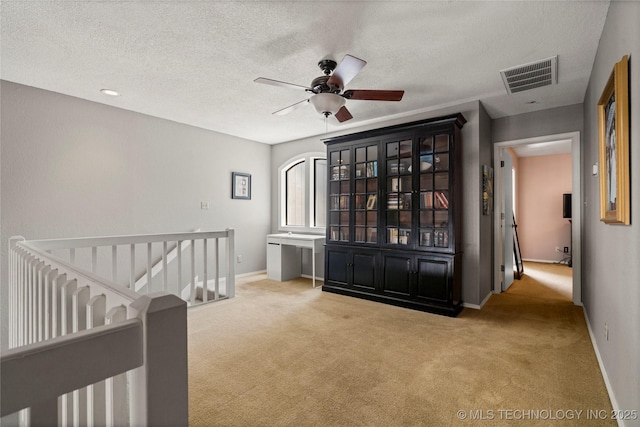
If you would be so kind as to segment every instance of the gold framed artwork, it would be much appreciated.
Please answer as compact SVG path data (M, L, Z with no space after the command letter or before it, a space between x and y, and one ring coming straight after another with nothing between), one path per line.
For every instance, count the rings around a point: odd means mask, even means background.
M599 160L601 221L610 224L617 224L630 225L629 135L629 99L628 58L626 54L615 66L606 84L598 103Z

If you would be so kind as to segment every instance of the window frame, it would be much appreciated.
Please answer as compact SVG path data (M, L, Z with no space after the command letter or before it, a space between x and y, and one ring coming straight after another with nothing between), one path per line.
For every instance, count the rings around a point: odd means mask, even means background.
M317 234L325 234L326 230L326 226L315 226L315 210L316 188L315 181L316 169L316 160L326 160L326 152L309 152L297 155L285 161L278 169L278 230L282 232ZM291 226L286 224L287 206L287 183L286 179L287 171L292 167L297 165L302 162L305 162L305 172L304 177L305 181L304 214L305 222L304 226Z

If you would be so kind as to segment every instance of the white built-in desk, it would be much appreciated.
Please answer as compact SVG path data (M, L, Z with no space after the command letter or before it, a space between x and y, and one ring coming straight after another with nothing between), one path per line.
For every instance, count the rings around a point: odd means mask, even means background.
M289 280L302 276L301 266L302 262L301 249L306 248L312 250L312 279L313 287L315 287L316 277L316 257L318 253L322 253L324 249L325 235L314 235L282 233L267 235L267 277L272 280L283 281Z

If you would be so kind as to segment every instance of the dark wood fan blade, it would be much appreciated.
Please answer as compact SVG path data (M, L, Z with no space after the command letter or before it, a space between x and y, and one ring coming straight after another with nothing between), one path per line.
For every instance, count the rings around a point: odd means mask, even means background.
M283 115L287 114L295 109L308 103L310 101L307 99L301 101L284 108L273 113L271 114L278 115Z
M342 106L335 115L336 119L341 123L348 120L352 119L353 117L346 107Z
M343 96L348 99L361 100L388 101L399 101L402 99L404 92L403 90L348 90L344 92Z
M303 86L295 84L279 81L271 79L265 78L260 77L255 79L254 82L276 86L285 87L289 88L305 90L309 90L310 88Z
M342 61L337 66L333 73L326 83L330 86L335 86L343 88L353 79L366 64L366 61L346 54Z

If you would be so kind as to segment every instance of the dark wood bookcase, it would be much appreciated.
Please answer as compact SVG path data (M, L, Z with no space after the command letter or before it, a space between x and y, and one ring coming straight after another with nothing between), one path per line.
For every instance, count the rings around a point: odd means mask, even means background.
M461 311L462 211L461 128L467 120L460 114L452 115L326 139L328 166L327 240L325 252L325 280L322 290L455 317Z

